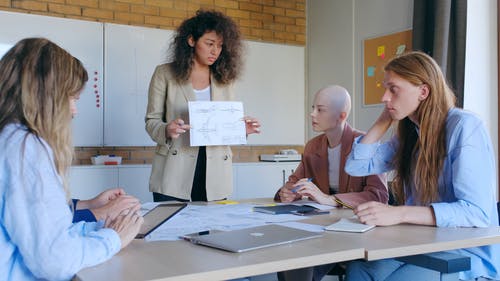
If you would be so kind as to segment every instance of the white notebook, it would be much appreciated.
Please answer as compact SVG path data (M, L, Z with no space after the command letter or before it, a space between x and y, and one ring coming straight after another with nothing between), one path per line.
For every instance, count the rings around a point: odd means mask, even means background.
M360 233L365 232L374 228L376 226L372 225L367 225L362 223L356 218L341 218L340 220L330 225L326 226L325 225L325 230L331 231L352 232L356 232Z

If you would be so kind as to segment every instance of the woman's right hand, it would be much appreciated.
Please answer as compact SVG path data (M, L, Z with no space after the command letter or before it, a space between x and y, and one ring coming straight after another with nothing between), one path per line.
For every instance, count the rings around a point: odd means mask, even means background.
M127 211L129 212L120 215L113 220L109 219L106 220L105 227L113 229L117 232L120 238L121 242L121 249L125 248L136 236L139 232L140 228L144 221L143 217L136 212L131 210Z
M292 191L292 189L291 189L285 185L279 190L279 194L280 202L287 203L292 202L299 199L300 195Z
M108 218L112 220L119 216L123 212L129 210L135 212L139 210L141 205L139 200L135 197L130 195L122 195L110 201L100 207L90 209L96 218L96 220L104 220Z
M167 138L176 139L182 134L186 132L186 131L190 129L190 125L184 123L186 122L180 118L178 118L168 123L166 127L166 134Z

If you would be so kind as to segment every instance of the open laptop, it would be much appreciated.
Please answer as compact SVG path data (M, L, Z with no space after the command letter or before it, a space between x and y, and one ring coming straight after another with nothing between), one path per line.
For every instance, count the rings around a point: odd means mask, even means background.
M293 242L322 236L322 234L274 224L270 224L261 226L237 230L218 232L206 232L193 235L184 236L183 238L192 242L193 243L238 253L262 248L272 246L280 245Z

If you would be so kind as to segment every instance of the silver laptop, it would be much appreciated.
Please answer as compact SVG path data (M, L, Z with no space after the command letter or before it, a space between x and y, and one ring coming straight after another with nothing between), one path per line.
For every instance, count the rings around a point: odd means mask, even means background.
M322 236L322 234L274 224L270 224L261 226L237 230L211 233L192 236L183 238L194 243L233 252L243 252L262 248L272 246L280 245L293 242Z

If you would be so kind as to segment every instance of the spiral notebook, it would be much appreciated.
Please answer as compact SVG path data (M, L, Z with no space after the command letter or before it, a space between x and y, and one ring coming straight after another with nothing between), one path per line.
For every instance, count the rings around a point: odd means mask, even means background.
M355 232L362 233L372 229L376 226L374 225L369 225L361 223L357 218L341 218L340 220L330 225L326 226L325 225L325 230L331 231L350 232Z

